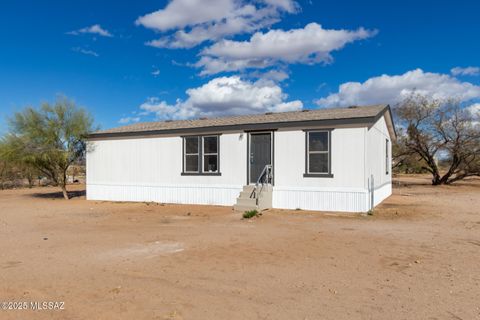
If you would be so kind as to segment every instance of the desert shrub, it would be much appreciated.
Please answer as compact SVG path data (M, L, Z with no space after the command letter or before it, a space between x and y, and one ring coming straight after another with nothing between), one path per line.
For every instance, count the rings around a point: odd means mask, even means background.
M244 212L243 217L245 219L249 219L255 217L259 216L258 215L258 211L256 210L252 210Z

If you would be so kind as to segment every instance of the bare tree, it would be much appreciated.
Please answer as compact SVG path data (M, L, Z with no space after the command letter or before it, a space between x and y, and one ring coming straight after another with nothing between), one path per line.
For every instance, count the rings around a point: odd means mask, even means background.
M400 129L397 129L397 141L393 144L392 149L392 168L393 172L400 173L414 173L418 174L428 172L425 168L426 164L424 160L416 154L411 152L406 146L405 141L406 137L404 131Z
M395 110L399 123L405 130L405 135L399 139L399 149L406 155L416 155L423 164L422 168L432 173L432 185L449 184L467 177L480 175L480 133L479 116L464 107L457 101L452 99L446 100L437 100L418 95L412 95L403 101ZM443 171L441 165L445 167Z

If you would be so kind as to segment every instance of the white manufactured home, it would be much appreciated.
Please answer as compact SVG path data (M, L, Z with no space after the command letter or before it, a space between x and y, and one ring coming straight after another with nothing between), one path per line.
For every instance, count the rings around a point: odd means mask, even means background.
M239 211L255 208L274 208L356 212L367 212L386 198L392 193L391 159L391 141L396 138L394 125L389 106L373 106L309 110L303 111L189 120L140 123L97 132L90 135L87 156L87 199L92 200L157 202L187 204L203 204L233 206Z

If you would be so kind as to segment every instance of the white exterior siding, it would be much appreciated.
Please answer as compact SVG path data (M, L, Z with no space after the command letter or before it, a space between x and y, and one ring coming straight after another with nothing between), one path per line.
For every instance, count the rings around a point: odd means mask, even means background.
M156 137L91 141L87 158L87 200L135 201L151 201L173 203L233 205L245 182L246 176L246 135L238 133L220 135L220 168L221 176L182 176L182 138L178 136L172 137Z
M373 207L380 203L389 196L391 195L392 191L391 182L392 184L391 165L392 143L386 123L385 118L381 117L367 132L366 138L367 164L365 171L365 187L370 191L369 207L372 208L372 189L373 191ZM386 140L389 140L388 147L388 174L387 174L386 151ZM373 188L372 185L372 179L373 181Z
M182 138L178 136L159 136L117 139L91 140L87 156L87 200L133 201L151 201L168 203L233 205L247 180L247 133L236 132L220 134L220 168L221 176L182 176ZM390 139L385 120L382 116L371 128L363 127L341 127L331 130L331 172L334 177L304 177L305 169L305 132L300 128L279 130L274 132L274 155L273 172L274 176L273 203L274 208L332 211L363 212L370 210L372 198L369 182L373 176L375 184L373 198L375 206L391 194L391 172L385 175L385 139Z
M292 131L281 131L275 132L275 161L274 165L275 183L273 195L273 207L277 208L314 210L359 212L368 210L367 205L368 194L365 188L364 174L365 158L365 140L366 128L337 128L331 131L331 168L332 178L324 177L304 177L305 169L305 156L306 139L305 134L302 130Z

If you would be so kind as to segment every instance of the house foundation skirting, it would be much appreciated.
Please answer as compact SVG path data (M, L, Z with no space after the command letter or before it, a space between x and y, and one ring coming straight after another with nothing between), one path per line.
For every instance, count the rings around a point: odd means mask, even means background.
M120 185L98 184L87 184L87 200L117 201L150 202L186 204L217 205L233 206L239 194L242 190L242 186L208 185Z
M304 188L274 187L273 196L273 207L284 209L297 209L321 211L361 212L368 212L368 191L363 189L348 189Z
M146 202L210 205L234 206L243 186L219 185L135 185L87 184L87 200ZM309 188L287 187L273 187L272 200L272 207L280 209L296 209L322 211L357 212L365 212L371 209L372 194L369 190L360 188ZM391 183L387 183L374 189L373 197L374 206L378 205L392 193Z

